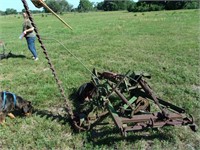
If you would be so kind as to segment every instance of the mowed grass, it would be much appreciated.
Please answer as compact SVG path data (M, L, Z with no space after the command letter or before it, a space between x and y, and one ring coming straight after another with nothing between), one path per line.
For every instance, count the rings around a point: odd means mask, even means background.
M54 67L72 107L73 107L73 99L71 96L78 88L82 84L89 81L91 74L88 70L95 68L99 71L111 71L119 73L125 73L129 70L147 72L151 74L152 78L149 83L158 96L178 106L185 108L188 114L193 114L196 124L200 126L200 98L199 94L200 90L200 75L199 71L200 47L199 43L200 25L199 10L180 10L178 11L169 11L138 13L116 12L69 13L61 16L74 29L71 31L67 28L52 15L33 15L34 19ZM24 118L17 117L16 119L12 120L7 117L5 126L0 126L0 149L120 149L150 149L154 150L164 149L168 150L177 149L200 149L200 132L193 133L189 127L170 127L164 128L160 131L154 130L150 130L142 132L129 133L127 138L121 137L114 125L98 127L99 136L94 136L93 132L74 133L63 110L64 102L53 77L39 43L40 42L36 42L37 51L39 55L39 61L35 62L31 59L31 55L27 48L26 41L18 39L22 29L23 18L19 15L15 16L0 16L0 39L6 43L6 52L10 51L17 55L23 55L27 57L23 58L19 57L0 60L0 90L7 90L15 93L31 101L34 106L38 111L30 117ZM59 44L56 40L60 41L66 48ZM86 67L86 68L77 60L78 58Z

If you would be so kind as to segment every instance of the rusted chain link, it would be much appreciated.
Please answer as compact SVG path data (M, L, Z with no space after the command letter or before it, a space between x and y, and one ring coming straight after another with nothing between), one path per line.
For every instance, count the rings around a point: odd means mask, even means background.
M49 57L46 49L41 39L37 29L36 24L35 24L33 19L29 10L28 4L27 4L26 0L22 0L22 2L23 4L27 14L31 22L39 42L41 45L42 50L43 48L43 52L45 55L46 60L47 58L48 63L54 77L54 79L55 79L59 89L62 96L65 101L65 104L66 110L70 117L70 119L74 120L75 116L74 118L74 114L70 107L70 104L69 106L67 98L64 92L64 90L61 84L61 82L58 78L57 73L56 75L56 71Z

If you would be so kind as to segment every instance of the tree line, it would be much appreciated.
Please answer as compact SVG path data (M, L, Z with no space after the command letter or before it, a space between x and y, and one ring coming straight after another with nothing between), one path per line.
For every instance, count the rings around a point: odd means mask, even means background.
M198 0L194 1L195 0L187 1L159 1L140 0L137 2L132 1L134 0L103 0L102 2L96 3L91 2L88 0L80 0L77 8L74 8L71 4L66 1L68 0L45 0L46 4L55 12L58 13L71 12L75 11L79 12L98 11L98 10L103 11L111 11L126 10L130 12L138 12L153 11L166 10L187 9L199 9L200 5L200 3ZM15 14L19 13L14 9L10 8L7 8L6 11L0 11L0 14L3 15ZM30 12L34 13L47 13L49 12L45 7L42 11L38 10L34 10ZM22 12L24 11L23 9Z
M114 0L104 0L104 1L97 4L97 9L99 10L108 11L127 10L130 12L140 12L151 11L168 10L187 9L198 9L200 5L200 3L198 0L194 1L167 1L169 0L161 1L154 1L144 0L140 0L137 2L135 2L131 0L118 0L120 1Z
M199 7L200 2L198 1L148 1L140 0L136 3L132 2L127 8L128 11L131 12L141 12L152 11L169 10L187 9L198 9Z

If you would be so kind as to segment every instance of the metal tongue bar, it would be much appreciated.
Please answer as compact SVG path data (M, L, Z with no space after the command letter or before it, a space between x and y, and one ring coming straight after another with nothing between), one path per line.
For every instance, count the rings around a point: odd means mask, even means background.
M44 1L46 0L31 0L32 2L35 6L35 7L39 8L44 7L47 9L54 15L63 23L69 28L72 30L72 27L66 23L63 19L58 16L52 9L48 7Z

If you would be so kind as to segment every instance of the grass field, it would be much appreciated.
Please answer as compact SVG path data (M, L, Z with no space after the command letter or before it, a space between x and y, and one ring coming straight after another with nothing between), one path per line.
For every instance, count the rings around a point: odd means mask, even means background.
M62 82L65 92L71 104L73 100L70 95L74 93L81 84L90 81L91 74L87 69L91 70L95 68L99 71L112 71L120 73L124 73L129 70L147 72L151 74L152 78L149 83L160 97L178 106L185 108L188 114L192 114L196 120L196 124L200 127L200 71L199 73L200 47L199 43L200 37L200 14L199 10L181 10L177 11L169 11L138 13L118 12L69 13L61 17L72 26L73 31L69 30L52 15L33 15L34 19L39 31L40 35L44 38L43 42L55 67L59 78ZM143 132L129 133L127 138L122 138L113 125L99 128L100 136L94 137L93 132L73 133L63 110L64 99L63 101L38 41L36 45L40 60L36 62L32 60L31 55L27 48L26 41L18 38L21 33L23 18L18 16L0 16L0 39L6 43L6 52L12 51L14 54L25 57L10 58L0 61L0 91L7 90L15 93L31 101L35 108L39 109L38 113L34 113L31 117L23 118L18 117L13 120L7 117L5 126L0 126L0 149L110 149L161 150L174 150L178 149L183 150L196 150L200 149L200 131L193 133L189 127L171 127L163 128L161 131L151 130ZM63 43L68 50L54 40L52 38L56 39ZM77 57L88 69L84 68L82 64L78 62ZM71 55L69 51L74 54L76 58Z

